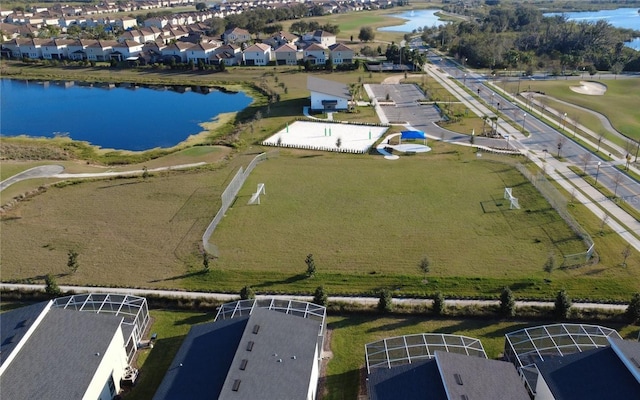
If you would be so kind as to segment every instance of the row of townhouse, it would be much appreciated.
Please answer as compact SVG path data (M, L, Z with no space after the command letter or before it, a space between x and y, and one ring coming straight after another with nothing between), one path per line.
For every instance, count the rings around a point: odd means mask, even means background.
M161 40L151 41L143 44L132 40L117 41L113 40L29 39L14 39L2 45L2 53L8 57L55 60L67 59L72 60L107 61L113 59L120 61L126 60L148 62L167 61L173 58L176 62L189 63L219 64L223 61L225 65L243 65L264 66L274 62L279 65L296 65L301 61L309 61L315 65L325 64L330 57L334 64L352 64L355 52L343 44L338 43L328 47L317 44L313 44L302 50L288 42L275 49L264 43L256 43L242 51L240 47L232 44L224 44L214 39L200 37L200 42L178 41L168 44Z
M61 28L64 33L68 28L75 25L83 27L110 26L124 30L128 30L137 27L137 19L128 16L118 18L110 16L98 17L92 17L85 15L68 15L54 14L46 16L39 14L33 16L24 18L16 18L12 15L7 16L3 22L12 25L29 25L37 28L41 28L45 26L57 26ZM226 14L207 11L197 12L182 13L170 16L158 18L149 18L144 23L144 27L155 27L162 29L168 26L188 25L202 22L217 17L223 18Z

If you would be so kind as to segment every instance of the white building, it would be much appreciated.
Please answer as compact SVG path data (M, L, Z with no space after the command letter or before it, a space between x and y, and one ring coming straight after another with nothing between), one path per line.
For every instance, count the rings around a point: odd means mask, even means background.
M348 107L348 102L351 96L348 87L344 84L315 77L310 75L308 76L307 87L311 93L311 110L346 110Z

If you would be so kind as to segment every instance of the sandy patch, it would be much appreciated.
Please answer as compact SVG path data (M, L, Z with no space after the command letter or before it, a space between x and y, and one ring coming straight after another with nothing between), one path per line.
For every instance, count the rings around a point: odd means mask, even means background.
M607 86L603 84L595 82L587 81L580 81L580 86L571 86L570 89L577 93L589 95L604 95L607 90Z

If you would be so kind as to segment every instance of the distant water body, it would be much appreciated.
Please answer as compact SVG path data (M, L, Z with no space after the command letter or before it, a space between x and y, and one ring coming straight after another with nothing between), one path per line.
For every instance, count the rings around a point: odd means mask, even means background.
M152 88L103 86L66 82L47 82L0 79L0 136L24 135L49 138L62 135L108 149L140 151L156 148L172 147L203 130L198 124L213 120L221 113L240 111L251 103L252 99L244 93L226 93L211 89L196 87L180 87L170 91L165 87Z
M580 12L556 13L545 13L544 16L551 16L564 15L569 21L584 22L596 22L600 20L608 21L613 27L640 30L640 13L638 12L638 8L619 8L612 10L607 10ZM636 38L631 42L624 43L629 47L640 50L640 38Z
M395 26L389 26L376 29L379 31L402 32L412 32L420 28L444 25L446 22L439 19L439 17L435 14L442 10L436 9L428 9L426 10L412 10L397 14L391 14L390 17L402 18L407 20L404 24Z

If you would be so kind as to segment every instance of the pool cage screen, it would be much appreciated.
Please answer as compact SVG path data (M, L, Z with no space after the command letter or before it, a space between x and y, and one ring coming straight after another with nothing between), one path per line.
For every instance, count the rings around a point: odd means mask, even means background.
M537 384L538 370L534 363L543 361L547 358L562 356L602 347L609 346L608 337L622 339L617 331L602 326L578 324L556 324L528 328L506 334L504 358L513 363L520 374L531 393L535 393L535 389Z
M433 334L425 333L387 338L374 342L365 345L365 353L368 374L375 368L391 368L398 365L409 364L419 360L432 359L435 355L435 351L440 351L463 354L483 358L487 357L481 342L477 339L464 336L445 334Z

